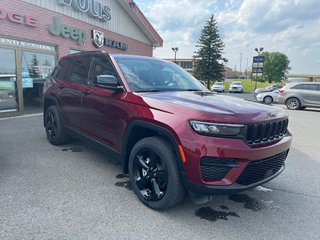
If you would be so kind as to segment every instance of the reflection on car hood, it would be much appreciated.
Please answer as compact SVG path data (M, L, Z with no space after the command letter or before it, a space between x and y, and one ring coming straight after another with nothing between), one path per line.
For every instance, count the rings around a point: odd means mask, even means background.
M178 106L169 110L174 111L179 111L179 106L184 107L183 113L186 114L187 108L208 113L209 114L221 114L230 116L236 117L239 119L251 121L267 120L273 118L282 118L288 115L281 109L259 104L235 97L232 97L223 95L219 95L209 92L187 92L179 91L177 92L168 92L146 93L138 93L150 107L164 111L168 111L162 102L170 103Z

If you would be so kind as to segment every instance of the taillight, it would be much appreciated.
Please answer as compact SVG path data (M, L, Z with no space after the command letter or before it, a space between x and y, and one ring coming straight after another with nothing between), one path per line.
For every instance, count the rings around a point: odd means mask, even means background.
M280 89L279 92L280 93L282 94L285 90L284 89Z

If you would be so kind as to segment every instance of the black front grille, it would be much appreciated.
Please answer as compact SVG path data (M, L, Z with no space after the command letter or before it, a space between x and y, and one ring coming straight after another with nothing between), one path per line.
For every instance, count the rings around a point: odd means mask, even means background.
M284 166L286 157L287 157L288 151L286 151L271 157L265 159L254 161L249 163L245 169L237 180L236 183L243 185L249 185L263 180L274 175L275 174L280 171L280 169Z
M224 178L233 167L239 167L239 166L235 161L234 159L225 158L211 157L205 157L201 159L200 163L201 175L203 180L205 181L209 181L220 180Z
M287 131L288 123L288 119L283 119L285 120L281 120L260 124L251 124L247 126L247 130L246 139L247 144L252 145L260 144L269 142L280 139L284 137Z

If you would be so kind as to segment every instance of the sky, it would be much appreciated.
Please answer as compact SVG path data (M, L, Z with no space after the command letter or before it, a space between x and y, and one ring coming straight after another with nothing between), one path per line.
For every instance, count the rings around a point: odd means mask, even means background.
M192 58L196 49L196 45L202 30L212 14L216 20L220 36L225 45L223 55L228 61L227 66L237 70L251 69L253 55L257 55L254 49L262 47L269 52L280 52L286 54L290 61L291 73L320 73L320 0L177 0L135 0L135 2L162 38L164 42L163 47L154 50L154 56L160 58L174 58L172 47L178 47L177 58Z

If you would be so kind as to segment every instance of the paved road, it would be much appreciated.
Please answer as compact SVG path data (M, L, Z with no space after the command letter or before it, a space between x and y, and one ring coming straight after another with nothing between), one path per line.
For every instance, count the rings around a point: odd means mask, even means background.
M212 202L202 205L195 205L188 198L176 208L163 212L154 211L147 208L137 200L128 183L128 178L121 174L121 165L97 150L79 142L74 142L64 146L54 147L47 142L42 124L42 116L35 116L0 120L0 240L23 239L109 239L229 239L291 239L295 240L308 239L320 240L320 152L320 131L319 122L320 110L306 110L304 111L288 111L290 115L290 129L294 135L294 142L287 161L287 168L279 177L261 187L240 194L216 196Z

